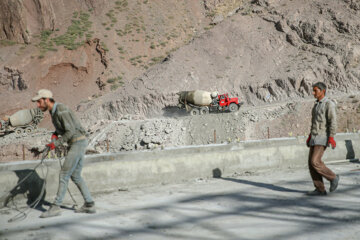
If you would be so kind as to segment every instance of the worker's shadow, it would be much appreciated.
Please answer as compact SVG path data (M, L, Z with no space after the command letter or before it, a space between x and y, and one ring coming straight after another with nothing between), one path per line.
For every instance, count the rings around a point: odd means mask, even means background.
M15 201L16 201L15 197L19 195L24 195L26 198L26 203L29 207L37 209L41 211L45 211L42 205L50 205L50 203L44 200L46 195L45 184L45 180L38 175L36 171L28 169L23 170L16 170L14 171L18 178L19 178L17 184L9 193L4 199L3 206L7 206L11 201L16 205Z
M251 185L257 187L266 188L274 191L285 192L291 192L306 193L306 191L304 191L296 190L278 186L271 184L256 182L251 181L247 180L231 178L226 178L222 177L222 174L220 169L218 168L214 169L213 170L213 176L214 178L218 178L223 180L230 181L243 184Z

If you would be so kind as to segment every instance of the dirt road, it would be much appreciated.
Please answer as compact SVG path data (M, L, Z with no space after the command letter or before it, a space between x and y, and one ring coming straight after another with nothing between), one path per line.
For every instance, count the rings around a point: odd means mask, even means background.
M117 192L95 196L98 211L95 215L76 214L72 211L64 208L62 216L48 219L39 219L40 211L34 210L29 213L25 220L10 223L6 222L17 213L13 210L1 210L0 215L0 239L185 239L278 239L294 240L307 239L358 239L360 232L360 190L358 186L360 179L360 171L351 171L360 167L359 163L346 163L328 166L341 176L339 187L335 193L329 194L325 197L307 197L304 192L314 189L307 168L300 169L290 169L285 172L275 171L249 172L244 175L237 175L214 179L196 179L182 184L153 186L145 188L121 189ZM72 203L68 202L65 206L70 207ZM77 200L81 202L78 195Z

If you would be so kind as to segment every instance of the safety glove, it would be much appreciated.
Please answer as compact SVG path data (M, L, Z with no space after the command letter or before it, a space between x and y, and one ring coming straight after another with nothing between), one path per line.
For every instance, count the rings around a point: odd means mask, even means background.
M55 149L55 145L54 142L52 142L48 144L45 145L51 149L49 150L54 150Z
M55 144L54 144L57 139L58 141L58 137L54 132L51 137L51 143L47 144L46 146L50 148L50 150L54 150L55 148Z
M335 149L336 145L336 142L333 137L329 137L328 142L328 146L331 145L332 149Z
M310 133L306 141L307 148L308 147L310 147L310 143L311 135Z
M54 132L51 137L51 141L53 142L59 139L58 138L58 137Z

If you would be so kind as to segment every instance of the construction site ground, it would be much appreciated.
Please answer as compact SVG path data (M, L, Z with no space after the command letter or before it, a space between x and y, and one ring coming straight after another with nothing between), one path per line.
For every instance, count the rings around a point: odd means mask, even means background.
M94 195L97 209L97 214L76 214L71 210L72 202L65 202L61 216L42 220L39 215L48 207L30 211L24 219L11 222L7 221L18 213L15 209L4 208L0 212L0 239L128 239L247 239L280 239L358 239L360 232L360 175L358 170L360 166L359 162L351 163L347 162L327 165L340 176L339 188L333 193L329 193L327 196L315 197L306 196L306 192L314 189L307 167L294 169L280 170L269 169L265 171L246 172L242 175L224 176L220 178L202 179L195 179L179 184L159 185L137 188L123 188L119 185L119 191L110 193ZM76 202L82 204L81 197L75 193ZM330 183L325 180L327 189ZM112 176L116 178L121 176Z

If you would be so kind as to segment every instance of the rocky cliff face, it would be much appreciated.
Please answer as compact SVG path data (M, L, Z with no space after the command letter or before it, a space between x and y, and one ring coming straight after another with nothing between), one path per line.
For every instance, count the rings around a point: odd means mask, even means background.
M12 1L14 0L5 0L0 2L0 14L1 18L0 25L0 40L4 40L4 39L17 41L18 42L22 42L29 43L29 35L27 31L26 24L22 18L23 14L22 12L23 8L22 1L18 0Z
M116 118L124 114L156 115L162 113L162 109L176 104L176 91L198 89L224 91L241 98L249 105L306 97L311 93L311 84L316 81L328 82L330 93L359 91L359 71L360 45L358 40L360 31L359 20L359 3L355 1L312 1L283 3L276 0L239 1L233 0L207 0L198 5L192 5L193 12L181 12L180 7L187 9L188 5L179 6L177 2L156 1L150 5L147 1L135 3L124 0L115 2L88 0L71 1L67 0L52 1L48 0L6 1L0 2L1 14L7 16L1 22L0 39L14 40L20 42L36 42L26 54L21 48L17 54L23 58L2 54L7 59L0 62L3 89L11 87L16 90L36 91L36 87L43 86L56 89L62 77L59 72L67 73L74 87L87 78L101 89L115 88L122 85L117 92L95 100L87 105L82 104L79 109L90 109L85 115L94 116L91 109L109 118ZM79 19L73 17L82 11L89 11L86 24L91 27L86 34L93 36L99 36L95 55L84 58L83 48L69 51L56 47L54 43L65 44L66 49L75 49L79 45L69 45L65 37L69 37L64 26ZM177 13L193 24L205 21L204 15L210 16L214 27L203 34L197 33L203 25L189 26L198 35L187 45L176 51L164 51L174 46L179 46L178 40L185 39L175 28L165 36L165 41L161 35L158 46L154 43L156 35L151 36L150 32L164 32L168 26L176 26ZM179 8L165 19L158 19L152 12L155 6L157 10L175 7ZM6 72L5 67L22 72L20 83ZM81 63L91 74L81 73L77 59L90 59L88 63ZM143 19L154 21L152 25L140 25ZM214 21L214 17L222 15L223 22ZM40 51L41 55L37 57L30 52ZM127 20L120 17L123 13L128 14ZM101 96L92 91L87 95ZM119 84L106 83L113 79ZM235 16L225 19L225 17L238 12ZM148 67L163 61L159 66ZM139 39L144 38L142 45ZM35 34L41 35L39 40Z
M122 86L143 73L152 66L157 64L169 52L174 51L200 32L204 32L204 27L208 26L209 22L203 2L185 2L161 0L151 1L132 1L122 0L116 1L94 0L61 0L57 1L43 0L10 1L6 0L0 2L0 15L5 17L0 19L0 101L17 102L1 108L0 115L11 114L17 110L30 107L29 98L40 88L48 88L57 93L57 100L62 101L73 107L79 103L106 93ZM5 69L14 69L21 72L21 83L24 87L15 87L16 79ZM167 14L158 14L163 12Z
M23 1L19 0L5 0L0 2L0 14L2 18L0 22L0 40L6 39L15 41L19 43L29 43L35 34L39 34L44 30L54 30L61 27L72 14L75 11L86 10L90 8L95 9L99 13L106 5L104 0L87 0L81 1L61 0L57 1L45 0L27 0Z
M23 73L17 69L13 68L6 67L4 68L5 72L3 73L0 72L0 89L7 91L19 90L20 91L26 90L28 88L27 83L24 79L23 77Z

